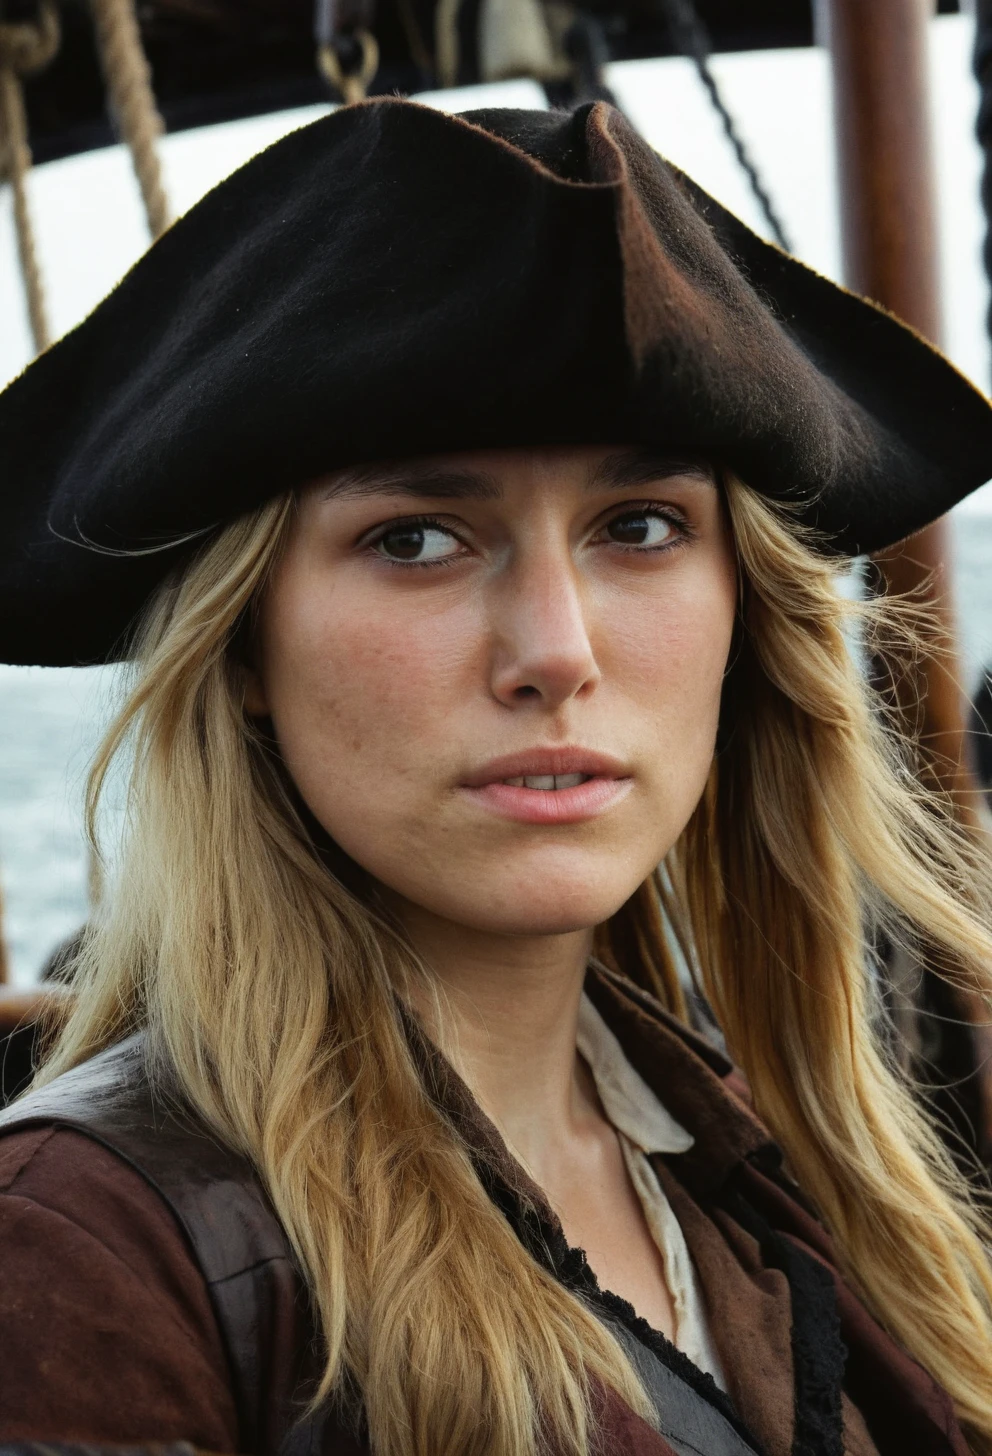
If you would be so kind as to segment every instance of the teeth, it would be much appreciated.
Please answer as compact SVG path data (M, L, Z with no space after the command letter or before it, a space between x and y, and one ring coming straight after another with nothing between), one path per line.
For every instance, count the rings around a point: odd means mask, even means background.
M506 785L516 787L524 787L534 790L552 791L575 787L586 781L589 776L581 773L574 773L565 775L547 775L516 777L503 780Z

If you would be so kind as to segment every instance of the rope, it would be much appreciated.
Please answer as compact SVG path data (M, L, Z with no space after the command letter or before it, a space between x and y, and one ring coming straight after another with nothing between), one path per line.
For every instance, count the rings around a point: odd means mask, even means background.
M778 245L785 251L791 251L787 235L768 194L737 130L736 124L723 99L709 64L710 49L708 36L692 0L662 0L673 40L679 51L694 62L699 76L722 123L725 133L733 148L739 164L747 177L753 194Z
M165 128L152 91L150 70L141 41L133 0L92 0L93 16L112 109L123 139L130 151L152 238L158 238L166 229L172 219L163 184L157 142Z
M609 48L602 22L589 12L579 11L563 37L563 48L571 63L575 105L592 100L603 100L622 111L618 98L606 83L605 70L610 58Z
M17 73L4 66L0 71L0 129L5 153L4 160L12 188L14 217L19 259L35 352L40 353L47 347L50 338L43 284L36 249L27 196L26 179L32 160L27 138L27 127L22 88Z
M397 0L397 11L405 33L411 58L421 74L424 81L429 84L433 80L434 62L426 44L411 0Z
M379 63L379 47L371 31L362 29L353 32L346 38L358 46L359 63L357 70L344 71L336 44L320 44L317 49L317 65L324 79L339 94L346 105L357 103L365 99L369 85L377 72Z
M435 67L438 83L441 88L454 87L457 83L460 66L460 42L458 24L462 0L437 0L435 12Z
M43 285L29 209L26 180L32 164L21 77L42 69L56 54L60 39L58 16L52 0L42 0L36 24L0 22L0 174L8 176L12 189L14 218L19 260L34 345L37 354L45 349L50 339Z
M976 12L976 38L973 65L981 90L981 98L975 130L983 151L983 168L981 184L981 194L986 223L986 233L983 246L983 259L987 276L992 284L992 0L978 0ZM987 333L992 337L992 304L986 316Z

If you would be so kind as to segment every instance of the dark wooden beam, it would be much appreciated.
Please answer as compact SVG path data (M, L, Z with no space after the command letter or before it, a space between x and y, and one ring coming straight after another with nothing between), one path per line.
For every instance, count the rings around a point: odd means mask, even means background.
M849 287L876 300L939 346L942 334L935 171L932 153L927 58L928 22L934 8L927 0L817 0L819 37L829 45L832 65L845 280ZM959 822L972 834L984 836L978 805L982 796L970 767L966 726L968 709L953 598L953 545L949 521L942 518L906 542L875 557L890 593L914 592L928 604L936 623L925 660L906 672L896 688L908 717L919 728L927 773L952 797ZM902 978L905 1008L916 1008L903 1023L907 1053L916 1040L915 1014L937 1016L939 1049L935 1057L944 1088L935 1090L934 1103L992 1167L992 1031L980 996L939 982L903 950L895 948L889 970L897 1000ZM963 1034L947 1035L956 1023Z
M939 345L942 333L934 166L932 158L927 69L927 22L935 7L926 0L820 0L818 18L832 61L845 280L851 288L876 300ZM953 600L953 545L948 520L941 519L905 543L876 557L891 592L921 591L938 620L933 652L913 681L903 685L907 702L922 699L922 741L941 785L953 793L967 819L974 813L976 787L969 772L963 678Z
M934 7L922 0L828 0L825 25L832 62L845 276L850 287L881 302L936 343L941 334L935 191L930 132L926 55L928 17Z

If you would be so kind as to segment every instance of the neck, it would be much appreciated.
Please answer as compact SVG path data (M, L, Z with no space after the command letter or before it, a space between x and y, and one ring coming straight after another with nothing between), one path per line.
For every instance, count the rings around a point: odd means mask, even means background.
M440 1025L430 992L417 987L413 1006L430 1036L445 1052L519 1160L542 1186L553 1179L560 1149L580 1135L599 1107L588 1071L576 1050L578 1011L592 939L591 930L532 937L504 937L451 925L415 907L404 907L402 918L409 937L439 983L444 1020Z

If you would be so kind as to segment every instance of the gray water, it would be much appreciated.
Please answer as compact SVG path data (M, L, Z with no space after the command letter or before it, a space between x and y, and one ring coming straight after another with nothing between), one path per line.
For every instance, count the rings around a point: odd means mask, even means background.
M55 945L78 926L86 911L87 858L82 829L83 789L87 766L120 691L117 669L20 669L0 666L0 878L6 901L4 929L15 984L30 985ZM969 685L973 685L983 663L992 663L992 515L956 517L957 574L956 587Z

